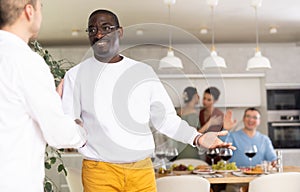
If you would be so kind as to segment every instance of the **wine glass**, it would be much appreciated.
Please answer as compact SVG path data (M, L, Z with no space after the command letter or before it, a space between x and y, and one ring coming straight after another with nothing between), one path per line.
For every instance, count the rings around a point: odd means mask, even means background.
M229 148L222 148L221 147L220 152L219 154L220 158L224 161L225 171L227 166L227 161L232 157L233 153L233 151ZM227 174L226 170L225 172L225 176Z
M257 149L256 145L250 145L246 147L245 150L245 155L249 158L250 164L250 170L252 167L252 158L256 155L257 151Z
M250 145L245 148L245 152L244 152L247 157L249 158L250 164L250 170L252 167L252 158L256 155L257 151L257 146L255 145Z
M212 167L214 164L214 158L218 156L219 154L219 149L217 148L213 149L210 149L206 152L207 156L211 159Z
M164 160L166 156L166 151L165 147L157 147L155 150L155 154L157 158L161 161L162 168L166 169L166 167L165 160Z
M168 161L172 161L178 156L178 152L177 148L173 147L174 146L170 146L168 147L167 147L165 152L165 156Z

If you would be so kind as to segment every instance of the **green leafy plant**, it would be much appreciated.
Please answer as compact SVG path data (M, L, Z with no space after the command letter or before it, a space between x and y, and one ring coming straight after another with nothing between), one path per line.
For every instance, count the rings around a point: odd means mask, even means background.
M65 59L63 59L56 61L48 51L48 50L42 48L38 41L34 41L30 44L32 45L32 49L40 55L41 55L49 67L54 77L55 83L57 86L59 83L63 78L66 72L70 67L74 66L74 63L71 62ZM47 144L46 146L45 155L45 163L44 161L45 168L49 170L55 167L58 173L62 173L62 171L66 177L67 175L67 171L64 165L61 155L64 150L65 149L57 149L52 147ZM49 177L45 176L44 183L44 191L47 192L54 192L58 191L58 188L53 181Z

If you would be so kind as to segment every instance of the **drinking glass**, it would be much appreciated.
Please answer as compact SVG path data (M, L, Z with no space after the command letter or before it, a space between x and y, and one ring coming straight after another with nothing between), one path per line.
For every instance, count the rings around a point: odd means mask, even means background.
M218 156L219 154L219 149L217 148L213 149L210 149L206 152L207 156L211 159L212 167L214 164L214 158Z
M232 157L233 153L233 151L229 148L221 148L220 151L219 155L222 160L224 161L225 171L225 177L227 174L226 170L227 165L227 161Z
M257 151L257 146L255 145L250 145L245 148L245 152L244 152L247 157L249 158L250 164L250 169L252 169L252 158L256 155Z
M155 156L160 160L161 166L162 168L166 169L165 156L166 158L166 148L164 147L157 147L155 150Z
M174 146L170 146L168 147L167 147L165 152L165 156L168 161L172 161L178 156L178 152L177 148L173 147Z

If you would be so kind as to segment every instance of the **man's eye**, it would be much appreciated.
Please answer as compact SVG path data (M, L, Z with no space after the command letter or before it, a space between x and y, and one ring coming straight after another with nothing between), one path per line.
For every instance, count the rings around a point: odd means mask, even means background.
M106 31L110 31L111 30L110 26L104 26L103 25L102 30L106 32Z

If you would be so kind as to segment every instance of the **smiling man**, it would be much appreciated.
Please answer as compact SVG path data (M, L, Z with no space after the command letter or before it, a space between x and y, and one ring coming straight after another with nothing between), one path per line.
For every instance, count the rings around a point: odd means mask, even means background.
M226 141L231 142L238 148L233 154L232 158L229 160L232 162L236 162L237 166L248 167L250 166L249 158L245 154L246 149L250 146L255 145L257 146L257 151L256 155L252 158L252 165L260 164L263 160L269 161L275 163L276 158L276 154L272 145L271 141L268 136L261 134L257 129L260 124L260 113L258 109L254 108L249 108L245 110L243 120L244 124L244 128L238 131L229 134Z
M256 153L252 159L251 165L254 166L260 164L264 161L268 161L272 163L273 166L275 166L277 157L271 141L268 136L261 134L257 129L260 124L260 117L261 115L259 110L255 108L247 108L244 113L243 121L244 123L244 128L240 130L235 132L231 132L227 137L226 142L232 142L235 147L236 145L237 150L233 152L233 157L228 161L232 162L236 162L237 167L250 167L250 160L245 154L249 147L255 145L257 149ZM241 185L233 184L228 184L226 187L226 192L239 192L241 187L247 186L245 184L239 184Z
M223 146L228 147L232 145L221 142L217 137L220 133L213 133L209 135L202 135L177 116L173 104L159 79L151 67L145 64L131 59L119 54L119 41L123 34L123 29L119 24L117 16L108 10L96 10L89 17L87 31L94 55L79 64L68 71L64 79L63 104L66 113L74 117L83 119L84 126L88 128L88 142L80 151L84 157L82 169L84 192L93 192L97 191L114 192L120 191L129 192L156 192L154 171L150 157L155 147L152 133L150 127L150 121L155 129L179 141L193 145L202 145L206 147L212 147Z

